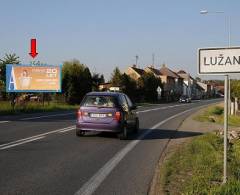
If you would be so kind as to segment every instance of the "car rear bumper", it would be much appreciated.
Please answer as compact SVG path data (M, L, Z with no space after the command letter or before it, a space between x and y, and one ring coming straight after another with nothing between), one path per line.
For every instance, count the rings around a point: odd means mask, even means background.
M116 122L108 124L104 124L88 123L82 123L84 122L78 123L76 125L76 130L90 131L107 132L120 132L122 128L121 129L121 124L116 121Z

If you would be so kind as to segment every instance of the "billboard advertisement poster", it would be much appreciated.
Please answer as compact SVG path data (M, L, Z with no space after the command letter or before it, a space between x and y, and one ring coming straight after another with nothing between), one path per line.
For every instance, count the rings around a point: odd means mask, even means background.
M61 72L62 66L58 66L46 65L42 66L22 65L18 65L8 64L6 67L6 91L9 92L61 92Z

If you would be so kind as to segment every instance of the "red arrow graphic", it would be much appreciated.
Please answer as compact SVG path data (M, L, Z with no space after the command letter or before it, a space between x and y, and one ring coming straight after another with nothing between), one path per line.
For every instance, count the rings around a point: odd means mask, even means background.
M36 39L31 39L31 52L28 54L31 55L32 58L35 58L38 54L36 50L37 43Z

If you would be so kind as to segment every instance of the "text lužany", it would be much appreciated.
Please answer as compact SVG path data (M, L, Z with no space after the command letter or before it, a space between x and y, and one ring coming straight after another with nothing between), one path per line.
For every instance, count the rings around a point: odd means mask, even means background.
M240 56L225 56L222 54L219 55L214 57L204 57L204 65L206 66L210 66L210 65L214 66L216 65L220 66L235 65L240 65Z

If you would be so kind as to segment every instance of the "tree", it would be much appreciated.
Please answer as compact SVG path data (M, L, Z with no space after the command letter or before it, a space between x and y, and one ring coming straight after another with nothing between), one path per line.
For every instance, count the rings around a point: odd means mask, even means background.
M148 101L152 102L157 101L157 91L156 91L158 86L162 87L163 89L162 84L160 79L155 77L152 73L144 73L139 79L139 81L138 81L141 93L143 94L146 101Z
M231 97L236 98L234 97L240 98L240 80L231 80L231 86L230 84L231 88Z
M93 86L92 87L94 91L98 91L98 87L100 83L101 84L105 82L105 80L103 74L101 74L101 75L97 73L93 73L92 78L92 84Z
M1 88L2 94L2 98L5 99L7 98L7 95L5 87L6 83L6 65L9 64L18 64L20 63L19 58L15 53L11 54L4 54L6 55L2 58L4 59L0 59L0 82L2 86L2 90ZM11 100L11 104L14 110L15 104L15 100L17 96L17 93L10 93L9 95Z
M122 75L118 67L116 67L113 71L111 79L111 82L113 86L121 86L122 76Z
M11 54L4 54L6 55L2 58L4 59L0 59L0 79L4 84L6 81L6 65L9 64L18 64L20 63L19 58L15 53Z
M62 87L65 98L68 103L73 104L79 104L86 93L91 91L92 89L92 77L89 69L83 64L82 64L77 60L71 60L73 61L68 61L64 62L63 67L63 74Z
M137 89L137 84L135 80L134 80L126 74L124 73L121 77L121 83L122 91L126 94L133 100L135 101L138 100Z

